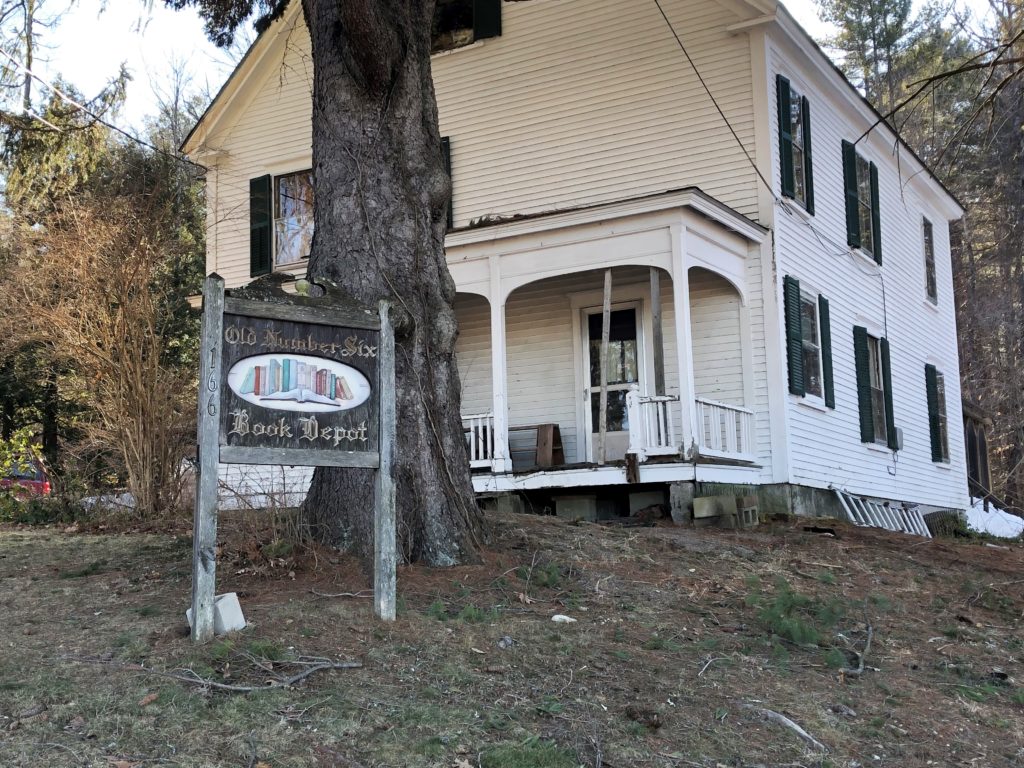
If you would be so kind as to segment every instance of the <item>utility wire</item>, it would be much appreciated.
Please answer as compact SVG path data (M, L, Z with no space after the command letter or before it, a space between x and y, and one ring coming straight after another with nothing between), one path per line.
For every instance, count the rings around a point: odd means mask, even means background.
M166 157L190 165L203 171L208 171L206 167L189 159L162 149L130 133L108 121L92 110L68 96L55 86L35 73L4 50L0 49L0 53L5 57L18 69L24 72L60 98L66 103L82 112L98 123L136 143ZM42 123L47 124L45 120L37 117Z

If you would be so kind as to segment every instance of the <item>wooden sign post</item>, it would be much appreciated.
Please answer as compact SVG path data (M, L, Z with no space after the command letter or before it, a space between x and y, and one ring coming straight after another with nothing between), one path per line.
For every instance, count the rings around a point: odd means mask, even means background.
M394 339L387 301L372 309L327 297L318 299L283 293L278 278L268 278L225 296L223 279L214 274L205 279L198 416L199 457L194 529L192 608L192 638L200 644L214 635L215 560L219 463L352 467L376 470L374 609L383 620L394 620L396 607L395 488L392 473L395 446Z

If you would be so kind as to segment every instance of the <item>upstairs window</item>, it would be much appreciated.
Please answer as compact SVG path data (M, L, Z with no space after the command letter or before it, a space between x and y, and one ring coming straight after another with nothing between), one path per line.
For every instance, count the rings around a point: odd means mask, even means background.
M873 258L878 264L882 264L881 239L879 209L879 195L877 166L857 153L853 144L843 140L842 145L846 211L847 239L849 246L860 249Z
M808 100L793 88L788 79L777 74L777 87L780 153L781 187L783 196L794 199L810 213L814 214L813 185L811 152L810 109Z
M483 39L501 35L501 0L436 0L432 32L432 53L444 51L466 46Z
M309 256L313 233L313 190L311 169L279 176L266 175L250 180L250 276L255 277L270 273L274 268L297 264Z
M276 267L298 263L309 256L313 234L313 187L311 169L274 178L274 263Z
M926 293L927 297L933 304L937 304L937 287L935 263L934 240L933 228L931 223L927 218L923 218L923 244L925 265L926 285Z
M824 296L803 292L797 279L787 275L784 279L784 294L789 380L789 391L794 395L822 400L828 408L835 408L830 331L829 302Z

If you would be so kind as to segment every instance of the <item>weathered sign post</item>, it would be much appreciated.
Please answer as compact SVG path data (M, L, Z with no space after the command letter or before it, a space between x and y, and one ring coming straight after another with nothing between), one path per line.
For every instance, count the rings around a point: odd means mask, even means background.
M215 559L219 463L352 467L376 470L374 607L376 614L387 621L396 618L395 488L391 469L395 439L394 342L387 301L373 310L329 297L319 299L284 293L272 278L226 296L222 278L211 274L204 283L198 428L199 455L194 530L192 609L192 638L200 644L214 635Z

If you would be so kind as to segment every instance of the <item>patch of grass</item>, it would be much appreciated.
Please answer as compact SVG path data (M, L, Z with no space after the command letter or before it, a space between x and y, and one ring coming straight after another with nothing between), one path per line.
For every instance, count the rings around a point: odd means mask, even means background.
M504 742L485 749L480 756L480 768L574 768L578 765L575 756L569 751L550 741L542 740L536 737L531 737L521 742Z
M1017 689L1011 696L1011 700L1016 704L1024 706L1024 687Z
M817 577L818 581L824 584L829 585L833 585L837 582L834 575L830 570L825 570L818 573Z
M825 662L831 669L841 669L847 666L848 661L845 654L840 650L836 648L833 648L825 653Z
M433 736L418 743L414 748L417 753L427 757L439 757L445 753L445 745L440 736Z
M643 645L644 650L662 650L675 653L682 650L683 646L672 638L666 638L654 633Z
M425 612L426 615L439 621L446 621L449 617L447 609L442 600L436 600L428 606Z
M631 655L627 651L621 650L615 650L612 655L618 659L622 661L628 661L631 659Z
M538 714L549 716L553 716L559 714L564 711L564 705L553 697L548 696L535 708Z
M136 609L137 615L143 618L153 617L158 615L160 611L158 607L154 605L146 605Z
M491 623L497 620L500 614L496 608L486 609L482 609L470 604L466 604L457 615L456 619L465 623Z
M980 703L984 702L998 694L998 687L992 684L987 683L972 686L970 685L959 685L954 687L954 690L961 694L966 698L972 701Z
M107 560L96 560L81 568L68 570L59 572L58 578L63 579L81 578L103 573L107 565Z
M271 661L279 661L283 659L285 654L284 649L274 642L267 640L257 640L250 641L246 647L247 652L256 657Z
M261 553L269 559L273 559L286 558L292 555L294 551L294 543L285 539L275 539L261 547Z

